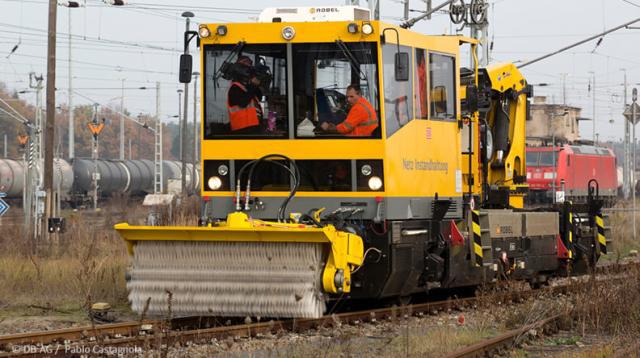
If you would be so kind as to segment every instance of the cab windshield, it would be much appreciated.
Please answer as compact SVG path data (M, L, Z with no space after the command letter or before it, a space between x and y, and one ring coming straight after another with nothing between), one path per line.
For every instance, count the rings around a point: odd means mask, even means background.
M275 44L262 44L208 45L204 47L204 100L205 139L249 139L380 138L379 122L380 106L379 102L377 57L376 44L372 42L345 43L338 41L327 43ZM357 131L346 132L349 124L344 124L355 102L360 102L359 112L368 117L352 123L361 124Z
M554 166L554 162L557 166L558 160L558 152L544 151L546 152L540 152L539 166Z
M526 155L526 165L529 166L538 166L539 156L540 158L540 152L527 152Z
M366 138L380 138L379 121L379 95L377 81L377 54L375 50L375 43L360 42L356 43L344 43L338 41L331 43L293 44L293 87L295 106L295 137L300 138L320 138L334 137ZM370 114L365 110L366 115L370 115L370 122L375 122L368 131L357 132L353 130L349 131L351 124L343 124L355 105L362 109L362 103L372 110ZM360 104L350 103L347 96L349 86L355 87ZM344 132L337 130L323 130L323 126L342 128Z
M285 44L240 44L234 45L213 45L204 47L204 99L205 139L252 138L286 138L288 134L287 54Z

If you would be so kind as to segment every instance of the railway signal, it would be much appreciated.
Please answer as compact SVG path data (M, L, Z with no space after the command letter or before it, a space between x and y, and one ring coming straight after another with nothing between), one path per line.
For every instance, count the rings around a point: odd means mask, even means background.
M18 136L18 141L19 145L23 148L25 148L29 138L29 136L25 134L23 134Z
M92 159L94 163L94 171L92 175L93 187L93 202L94 210L97 210L98 192L98 183L100 180L100 174L98 170L98 166L97 159L98 161L99 140L99 136L101 132L105 126L105 120L103 117L101 121L98 120L98 105L97 102L94 106L94 114L93 118L91 122L87 123L88 127L92 134L93 139L92 142Z
M88 127L90 130L93 136L93 138L97 140L98 137L100 133L104 128L105 124L103 118L102 122L98 123L94 123L92 122L88 123Z
M631 124L636 125L640 119L638 115L639 113L640 115L640 105L638 105L635 101L630 105L628 105L623 113L625 117Z

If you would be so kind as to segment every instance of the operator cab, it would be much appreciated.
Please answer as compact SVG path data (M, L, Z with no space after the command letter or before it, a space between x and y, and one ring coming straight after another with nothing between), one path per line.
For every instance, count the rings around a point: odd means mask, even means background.
M241 169L245 164L270 153L283 154L293 159L301 172L295 210L306 212L317 205L317 196L335 206L367 201L367 215L375 217L376 197L385 194L404 199L410 197L453 197L461 201L462 177L457 158L461 145L458 141L460 112L457 65L460 45L474 41L461 37L426 36L375 20L370 20L367 9L347 6L323 8L278 8L265 10L257 23L199 24L202 83L202 137L203 195L219 197L213 216L219 217L226 213L238 188L245 190L248 179ZM263 218L272 218L270 201L279 201L293 186L290 173L278 165L260 163L253 172L251 189L265 204L265 209L253 214ZM252 104L259 114L253 115L230 103L230 90L236 87L239 82L255 96ZM238 117L251 124L251 132L238 132ZM411 185L419 179L432 184L418 187ZM385 175L393 175L392 186L388 186Z

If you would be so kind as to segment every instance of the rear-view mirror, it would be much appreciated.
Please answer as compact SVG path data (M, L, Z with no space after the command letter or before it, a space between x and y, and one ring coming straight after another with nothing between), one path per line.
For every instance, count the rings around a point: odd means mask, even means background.
M409 53L407 52L397 52L395 55L395 64L394 62L395 70L395 81L409 81L409 68L410 70Z
M192 56L189 54L183 54L180 56L179 83L190 83L192 75Z

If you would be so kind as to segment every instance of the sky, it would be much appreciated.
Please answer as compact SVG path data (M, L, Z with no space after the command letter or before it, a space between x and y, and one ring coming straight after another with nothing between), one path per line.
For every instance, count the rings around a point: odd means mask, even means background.
M107 106L119 106L124 78L124 105L134 115L141 113L155 113L155 90L143 90L139 87L155 87L156 80L160 82L161 112L163 117L169 118L178 114L178 89L184 86L178 83L177 66L185 24L181 14L188 10L195 14L194 22L251 22L265 6L314 6L343 5L345 1L329 0L264 1L250 0L233 2L212 0L132 0L122 7L109 6L100 0L86 0L86 6L72 9L58 6L58 39L57 50L56 103L68 104L69 72L69 16L71 16L73 105L96 103ZM522 69L529 83L547 85L535 87L535 94L547 96L549 102L570 105L583 108L582 117L593 118L593 83L595 75L596 130L600 140L617 140L623 136L623 117L624 75L626 71L629 102L632 87L640 85L640 21L635 29L622 29L605 37L599 46L593 41ZM493 43L491 58L493 62L525 62L608 29L640 17L640 0L491 0L490 4L489 37ZM12 90L22 91L29 88L29 72L46 75L46 37L48 0L0 0L0 80ZM438 13L431 20L418 22L412 30L427 34L456 34L456 26L450 23L448 14ZM400 24L403 10L401 1L381 0L382 21ZM591 139L593 121L583 121L580 128L583 139ZM410 9L423 10L426 4L420 0L410 0ZM35 104L35 94L27 92L19 96ZM17 43L19 48L12 54L8 55ZM361 0L361 6L367 6L367 1ZM468 28L460 32L468 36ZM433 0L435 6L442 0ZM194 60L194 71L198 70Z

